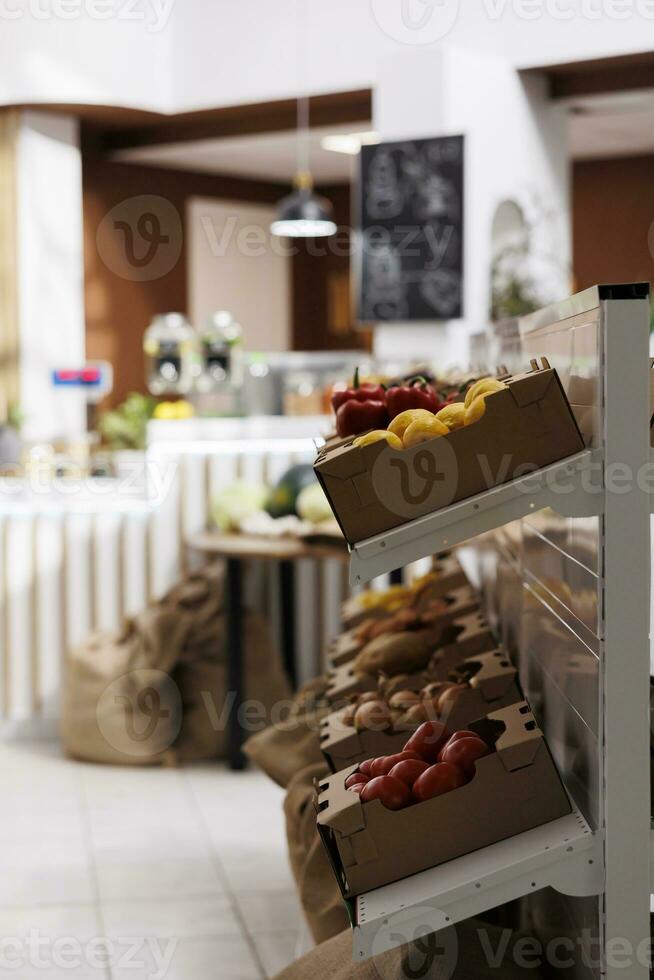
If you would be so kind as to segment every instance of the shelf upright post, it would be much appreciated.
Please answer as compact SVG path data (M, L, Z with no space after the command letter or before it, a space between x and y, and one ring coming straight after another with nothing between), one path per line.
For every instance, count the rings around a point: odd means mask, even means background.
M606 299L601 302L602 409L601 430L604 458L604 515L600 519L600 621L601 625L600 704L601 811L605 837L605 890L600 914L602 973L610 980L646 980L650 977L646 957L650 932L649 907L650 782L649 777L649 716L650 500L646 481L649 458L649 424L648 341L649 299Z

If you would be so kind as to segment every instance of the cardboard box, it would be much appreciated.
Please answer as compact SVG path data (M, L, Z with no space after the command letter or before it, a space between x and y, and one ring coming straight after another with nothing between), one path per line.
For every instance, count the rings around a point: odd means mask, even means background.
M326 451L315 461L314 468L347 541L352 544L484 491L583 450L584 442L557 374L553 368L539 368L535 363L532 371L505 379L507 388L487 396L485 414L475 423L406 450L394 450L384 440L364 447L344 445Z
M496 640L482 612L474 612L442 627L444 629L443 644L435 649L426 671L421 671L407 678L403 683L403 688L419 690L428 681L446 680L449 672L462 660L469 656L493 650L496 646ZM356 672L351 663L347 663L328 672L329 685L326 692L326 698L331 704L341 707L350 695L375 690L378 684L379 677L374 674Z
M442 612L433 623L433 628L436 629L474 611L479 608L479 594L467 583L462 587L450 593L434 596L428 587L416 598L415 613L426 612L430 602L435 600L442 601L444 605ZM359 626L340 635L336 640L331 651L328 656L330 666L337 667L352 661L369 640L360 640L357 634Z
M468 579L455 555L449 555L434 559L432 571L417 582L423 582L420 594L431 598L435 598L468 584ZM344 627L348 629L355 627L367 618L381 618L392 614L395 610L388 611L386 607L382 605L365 608L361 606L361 600L359 596L353 596L344 602L342 608L342 618ZM401 586L406 592L406 601L415 601L415 583L411 586Z
M359 797L345 788L345 779L358 768L353 766L321 781L317 801L317 825L343 895L349 898L433 867L571 813L571 806L542 733L538 728L527 703L522 701L468 725L494 747L494 752L477 761L475 777L469 783L442 796L395 811L388 810L377 800L362 804Z
M517 683L517 671L510 663L504 651L496 650L463 660L456 666L451 675L453 679L466 680L469 686L452 705L448 716L433 715L444 722L451 732L466 728L468 723L500 708L513 704L523 698ZM370 730L357 731L353 727L345 725L342 720L345 708L330 714L321 721L320 748L333 773L361 762L365 759L388 755L401 751L412 731L419 727L417 723L405 725L392 731Z

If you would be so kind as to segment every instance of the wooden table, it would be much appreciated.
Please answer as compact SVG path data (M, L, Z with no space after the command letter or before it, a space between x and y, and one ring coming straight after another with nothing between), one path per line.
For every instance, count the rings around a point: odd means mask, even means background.
M228 690L233 697L233 704L229 714L229 764L232 769L244 769L245 758L242 752L243 732L239 710L243 700L243 625L242 562L250 560L279 562L281 643L283 662L291 683L295 686L297 677L295 634L295 562L304 559L349 561L348 551L344 540L326 538L322 539L270 538L240 534L229 534L207 531L194 536L187 541L189 548L204 554L224 558L226 565L225 594L224 606L225 610L228 672Z

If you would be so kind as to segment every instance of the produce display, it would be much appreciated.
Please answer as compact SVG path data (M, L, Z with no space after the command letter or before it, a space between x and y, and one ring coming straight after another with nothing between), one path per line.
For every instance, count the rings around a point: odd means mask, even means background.
M369 642L354 659L330 670L328 676L327 699L334 705L339 705L351 695L375 690L382 674L390 684L418 690L430 681L446 681L450 670L466 657L491 650L496 646L496 641L483 615L476 612L433 628L383 635Z
M432 571L413 580L410 585L392 585L384 589L367 589L345 601L342 608L342 619L346 629L350 629L356 626L365 618L380 618L398 610L407 604L412 605L426 599L435 598L466 585L468 580L457 559L450 555L443 555L433 560Z
M423 722L397 752L368 759L319 781L316 800L317 825L343 895L348 899L566 815L572 809L544 738L526 702L519 701L453 730L437 720Z
M506 386L493 376L470 380L460 387L446 393L420 376L386 387L380 383L360 384L357 370L352 386L344 390L335 391L332 398L337 436L342 437L355 436L354 445L363 446L384 440L395 449L407 448L476 421L484 414L486 397Z
M333 667L355 660L355 669L367 671L379 668L389 671L390 667L383 660L390 645L380 639L385 636L427 630L435 631L440 628L442 636L447 625L460 617L478 609L478 595L467 586L440 596L432 596L428 588L419 588L409 595L404 605L382 617L371 617L364 619L355 627L341 635L335 643L330 660ZM380 657L382 662L377 662Z
M403 678L379 679L377 690L351 695L349 705L330 714L321 721L321 751L334 773L362 760L373 754L391 755L403 748L409 733L425 722L437 721L453 730L494 710L514 703L523 698L517 682L517 673L502 650L497 649L465 660L451 670L446 681L430 680L417 690L402 686Z
M357 793L364 804L377 798L386 809L397 810L419 803L463 786L474 777L477 760L489 754L492 750L476 732L463 730L449 733L443 724L437 721L427 721L409 738L399 753L362 762L356 772L347 777L344 784L349 791Z
M239 481L220 489L213 497L211 503L211 516L213 525L221 531L228 533L240 533L270 537L298 537L319 533L340 538L338 527L334 520L331 508L322 488L316 479L311 464L302 464L291 467L272 488L263 483Z
M421 382L402 386L390 402L402 410L391 417L387 404L393 388L386 390L386 405L381 400L378 385L375 391L376 415L363 418L361 412L345 427L338 427L338 416L349 407L366 405L352 398L339 407L336 418L338 433L351 436L326 444L313 465L347 542L353 544L470 497L583 450L585 443L557 373L544 358L542 367L533 361L530 371L500 378L485 377L466 383L448 403L433 411L426 406L434 388Z

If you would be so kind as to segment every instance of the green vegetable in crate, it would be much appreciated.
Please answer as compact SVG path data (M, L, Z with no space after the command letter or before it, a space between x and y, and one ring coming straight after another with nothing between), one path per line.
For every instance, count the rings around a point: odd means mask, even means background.
M312 523L317 524L332 518L332 510L322 488L319 483L316 482L304 488L298 496L296 507L298 515L301 519Z
M240 482L229 486L218 492L213 498L211 508L211 517L216 527L220 530L226 532L239 530L241 521L264 508L268 495L268 489L265 485Z
M265 507L266 511L274 518L278 518L297 514L297 501L302 490L317 481L312 466L308 464L299 464L292 467L282 476L269 495Z

